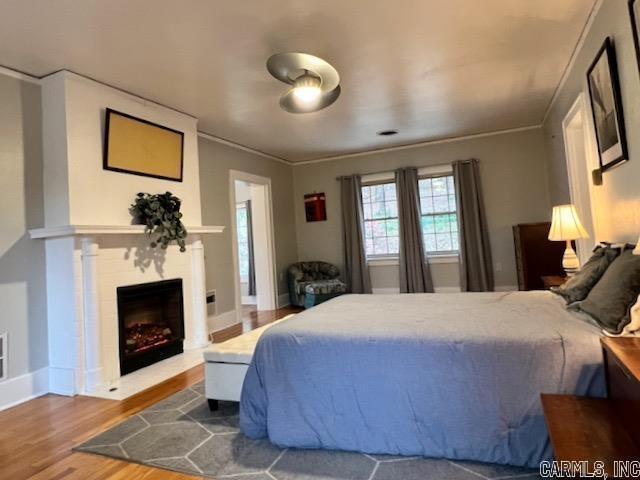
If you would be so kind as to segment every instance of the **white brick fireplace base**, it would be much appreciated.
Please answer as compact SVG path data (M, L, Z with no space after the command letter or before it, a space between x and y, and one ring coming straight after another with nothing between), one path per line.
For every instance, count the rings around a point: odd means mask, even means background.
M208 339L205 294L204 252L200 235L221 232L223 227L188 227L187 251L183 253L174 244L165 251L148 247L149 241L141 226L68 226L33 230L32 238L44 238L46 243L48 331L49 357L49 392L67 395L84 394L105 396L111 386L120 387L120 391L112 398L120 398L157 383L197 363L199 354L194 351L207 345ZM185 337L183 358L165 360L155 365L131 374L132 385L127 386L120 375L117 298L116 287L180 278L183 282Z

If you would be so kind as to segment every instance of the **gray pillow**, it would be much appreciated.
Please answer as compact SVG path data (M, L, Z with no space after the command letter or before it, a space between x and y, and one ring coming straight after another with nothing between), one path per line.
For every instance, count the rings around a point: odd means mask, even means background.
M620 253L620 249L612 248L608 246L597 246L594 251L592 256L578 272L560 287L553 287L551 291L563 297L569 303L584 300L592 289L603 275L609 266L616 258Z
M576 306L579 310L588 314L605 330L610 333L619 334L630 321L630 310L640 294L640 256L634 255L631 250L625 250L616 258L598 282L593 288L585 300Z

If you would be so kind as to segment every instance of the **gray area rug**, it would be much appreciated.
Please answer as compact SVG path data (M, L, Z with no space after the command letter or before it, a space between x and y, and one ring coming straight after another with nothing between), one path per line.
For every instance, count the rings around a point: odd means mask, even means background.
M77 447L76 451L87 452L193 475L222 479L247 480L421 480L429 479L476 480L538 479L538 471L499 465L409 457L402 457L319 450L279 449L266 440L251 440L241 433L238 426L238 404L233 402L220 402L220 410L210 412L201 383L169 397Z

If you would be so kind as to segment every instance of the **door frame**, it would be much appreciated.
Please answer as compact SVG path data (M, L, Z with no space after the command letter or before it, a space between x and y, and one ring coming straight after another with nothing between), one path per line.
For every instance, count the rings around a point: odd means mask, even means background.
M594 204L594 187L591 177L591 172L599 167L599 163L597 155L597 148L593 140L593 130L590 111L584 92L580 92L576 99L562 121L563 141L571 202L575 205L582 217L581 219L590 236L588 239L581 239L576 241L577 253L582 265L587 261L597 240L598 231L597 220ZM572 124L578 117L581 121L581 136L572 125ZM579 162L586 161L586 175L581 175ZM585 155L580 155L577 150L576 151L578 141L581 145Z
M266 206L267 244L266 252L267 256L267 264L269 281L267 287L268 289L267 296L270 302L269 306L271 310L277 309L278 290L276 262L275 243L271 179L268 177L264 177L237 170L229 170L229 193L231 220L231 232L233 256L235 303L236 318L238 323L242 323L241 292L241 282L239 268L236 211L236 194L235 181L242 181L263 186L265 196L264 201Z

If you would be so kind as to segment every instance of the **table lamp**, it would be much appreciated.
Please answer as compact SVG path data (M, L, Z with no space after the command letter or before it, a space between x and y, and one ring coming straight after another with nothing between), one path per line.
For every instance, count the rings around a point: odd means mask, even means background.
M566 241L566 248L563 257L562 265L567 275L572 276L579 270L580 266L579 260L572 246L571 240L590 238L582 224L578 216L575 206L572 204L553 206L552 224L548 236L549 240L556 241Z

